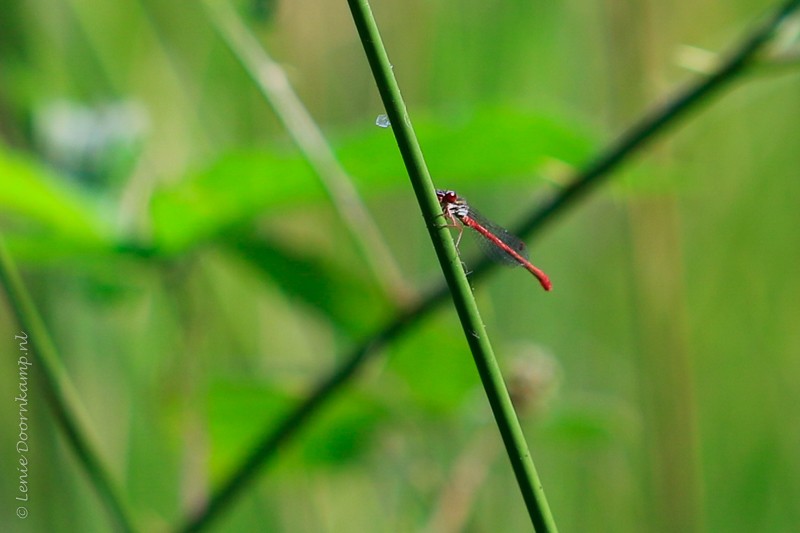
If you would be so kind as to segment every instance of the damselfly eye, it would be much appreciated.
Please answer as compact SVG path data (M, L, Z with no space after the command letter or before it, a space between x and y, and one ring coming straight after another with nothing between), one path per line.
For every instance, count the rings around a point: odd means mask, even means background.
M454 203L459 199L455 191L449 190L437 190L436 193L438 199L440 203Z

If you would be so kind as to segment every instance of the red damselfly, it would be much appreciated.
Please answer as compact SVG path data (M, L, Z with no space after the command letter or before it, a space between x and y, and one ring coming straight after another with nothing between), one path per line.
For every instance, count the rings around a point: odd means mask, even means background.
M480 240L485 251L491 258L500 262L517 266L522 266L534 275L545 290L550 291L552 286L547 275L530 262L527 249L523 241L508 232L500 226L486 219L453 190L437 190L436 192L444 217L455 227L459 227L463 232L463 225L476 231L481 236Z

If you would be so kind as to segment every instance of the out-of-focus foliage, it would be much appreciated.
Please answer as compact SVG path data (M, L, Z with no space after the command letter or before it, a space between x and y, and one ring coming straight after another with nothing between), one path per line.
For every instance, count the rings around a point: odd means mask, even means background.
M274 424L279 423L349 352L401 309L358 251L321 184L229 49L220 41L199 2L36 1L10 4L0 20L0 230L8 242L95 430L98 444L143 530L164 530L195 508ZM514 375L516 358L536 359L521 417L557 522L563 531L790 531L800 520L799 424L796 419L800 313L799 160L800 76L782 44L781 69L757 68L621 168L611 184L552 225L531 248L555 286L547 295L523 271L503 270L475 290L504 371ZM372 3L435 182L464 194L488 216L508 226L560 189L564 181L646 109L691 75L674 58L688 44L713 56L749 26L765 7L746 0L706 6L684 0L624 4L446 1ZM282 448L240 501L219 518L220 530L321 531L421 530L443 517L469 531L528 531L529 525L457 321L448 306L394 341ZM300 1L236 2L247 25L284 68L364 200L413 295L441 281L390 130L374 126L382 109L345 3ZM13 531L107 531L106 514L49 414L35 373L31 377L29 519L10 518ZM0 403L0 509L12 516L18 493L16 454L17 403ZM14 313L4 299L0 309L1 390L17 390ZM460 247L468 269L474 249L466 238Z
M174 187L160 191L153 198L153 223L156 242L167 250L185 247L206 236L270 210L278 210L294 205L313 207L325 199L324 191L304 160L296 151L260 149L226 154L209 168L189 176ZM445 183L458 181L475 182L497 175L511 181L528 182L552 160L572 167L588 156L591 143L574 123L567 128L564 120L549 119L521 110L494 107L477 109L467 114L443 115L437 121L430 118L417 122L419 136L431 152L428 163L438 179ZM397 190L398 178L404 171L399 155L395 154L393 138L388 131L371 128L337 143L339 157L361 189L376 194ZM506 150L497 150L497 146L506 146ZM365 158L364 154L382 154Z

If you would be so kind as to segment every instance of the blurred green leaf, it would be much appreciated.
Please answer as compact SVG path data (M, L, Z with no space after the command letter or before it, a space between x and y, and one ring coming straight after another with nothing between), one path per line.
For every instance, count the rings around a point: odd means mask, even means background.
M278 423L302 399L302 395L294 395L272 384L249 381L220 381L212 384L208 397L209 427L213 450L212 472L214 479L226 475L231 467L263 436L264 430ZM304 466L334 466L343 464L358 458L367 449L378 426L385 415L385 409L372 398L366 398L361 394L351 392L348 396L333 403L317 416L313 425L302 432L301 458Z
M430 414L449 416L463 405L464 401L479 387L479 378L465 341L462 336L442 333L450 329L438 320L418 328L415 334L399 340L393 348L388 367L398 375L413 402L420 408Z
M219 478L225 476L261 434L268 423L277 420L290 409L295 399L285 391L271 384L249 381L218 380L211 384L208 395L208 421L212 447L211 466L212 478Z
M255 152L234 152L224 156L206 170L194 173L177 185L157 191L152 200L153 227L156 242L162 249L171 252L195 245L197 241L210 238L226 228L251 219L263 211L288 206L298 208L310 202L320 202L327 196L298 151L281 152L265 149ZM593 144L587 134L565 120L546 117L528 111L498 107L493 107L434 119L422 117L416 122L429 164L437 179L443 182L457 180L528 180L552 160L575 166L587 157ZM363 193L369 194L406 185L405 172L391 132L371 125L368 129L342 139L337 145L337 154Z
M7 215L14 215L12 222L12 233L41 239L50 244L58 244L59 251L76 246L81 248L97 246L103 244L102 234L97 205L76 189L70 187L63 179L59 179L43 166L24 156L0 147L0 209Z
M313 425L306 430L302 437L302 454L305 464L323 466L340 466L358 459L368 450L381 421L385 419L386 411L372 396L368 397L356 391L351 391L346 397L338 400L319 416Z
M378 286L370 283L366 276L360 276L352 270L337 266L330 261L317 256L301 255L267 239L245 232L235 232L226 243L242 258L280 287L282 292L296 298L321 312L341 330L353 335L365 333L375 326L375 321L389 311L388 301L382 298Z
M529 180L547 164L555 160L574 166L583 162L591 153L594 144L584 128L565 119L542 115L530 110L499 106L488 106L449 115L423 115L415 119L415 126L425 154L425 158L436 181L443 182L457 180L462 183L477 181ZM345 167L366 185L381 183L390 184L405 174L391 132L374 127L374 131L343 142L339 153Z
M304 161L295 153L288 156L265 150L256 152L246 152L238 151L227 154L207 169L190 175L178 185L158 191L153 196L151 206L155 242L161 250L170 253L195 245L200 241L211 238L232 226L251 219L264 210L290 204L296 205L313 198L318 200L323 197L323 192Z

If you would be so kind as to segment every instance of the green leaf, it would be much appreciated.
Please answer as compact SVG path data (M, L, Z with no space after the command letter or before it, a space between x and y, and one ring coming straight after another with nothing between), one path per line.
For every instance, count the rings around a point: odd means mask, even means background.
M304 432L302 440L302 455L306 464L320 466L343 466L362 457L369 448L380 424L386 417L386 410L375 401L374 397L351 391L347 397L339 400L316 419L314 424Z
M211 455L211 470L213 478L220 478L228 474L230 469L236 464L262 434L265 426L272 422L277 422L284 413L288 412L296 400L286 392L270 384L250 381L232 381L228 380L211 383L208 396L208 421L213 453Z
M302 399L301 395L293 395L273 384L246 380L220 380L211 385L208 397L208 418L212 447L212 477L219 478L228 475L229 471L264 435L265 430L278 424ZM370 445L372 437L386 414L385 409L377 403L374 398L351 392L346 398L339 399L317 415L313 424L302 431L300 455L305 465L320 466L338 466L359 458Z
M28 254L52 257L72 252L106 246L107 240L103 238L102 226L96 204L76 189L69 186L64 179L56 176L42 166L24 156L0 147L0 209L10 221L9 241L22 247Z
M387 367L398 375L413 403L428 414L442 416L450 416L461 407L480 385L479 377L466 343L461 336L442 333L452 330L452 321L444 324L440 320L432 321L417 329L414 334L401 339L392 346L392 353Z
M481 108L449 116L423 116L415 120L415 127L432 174L444 187L449 182L467 183L471 181L529 180L553 160L572 165L581 164L590 154L595 143L574 124L568 124L566 120L541 115L531 111L499 106ZM377 132L359 136L343 143L339 153L346 168L364 184L392 183L405 174L390 131L376 128Z
M275 283L285 293L296 298L321 312L341 330L353 336L370 331L380 317L388 313L389 307L377 286L364 276L336 265L320 257L300 254L276 243L249 233L238 232L230 236L226 244L242 258Z
M233 226L250 220L263 211L290 204L296 206L312 198L318 200L323 198L323 191L303 159L295 152L288 156L271 151L247 152L237 151L224 156L206 170L192 174L179 184L156 192L152 198L151 211L155 243L159 249L169 253L174 253L214 237Z
M326 200L326 193L298 151L260 150L227 154L205 170L191 174L179 184L156 192L151 203L155 242L162 250L175 252L216 236L226 229L250 220L262 212L284 208L307 208L309 204ZM562 119L545 117L529 111L502 107L491 107L460 114L417 119L417 129L432 171L443 186L456 181L529 181L546 166L554 161L576 166L588 156L593 145L586 133ZM340 159L363 194L374 194L407 186L407 180L391 131L371 125L366 129L335 142Z

